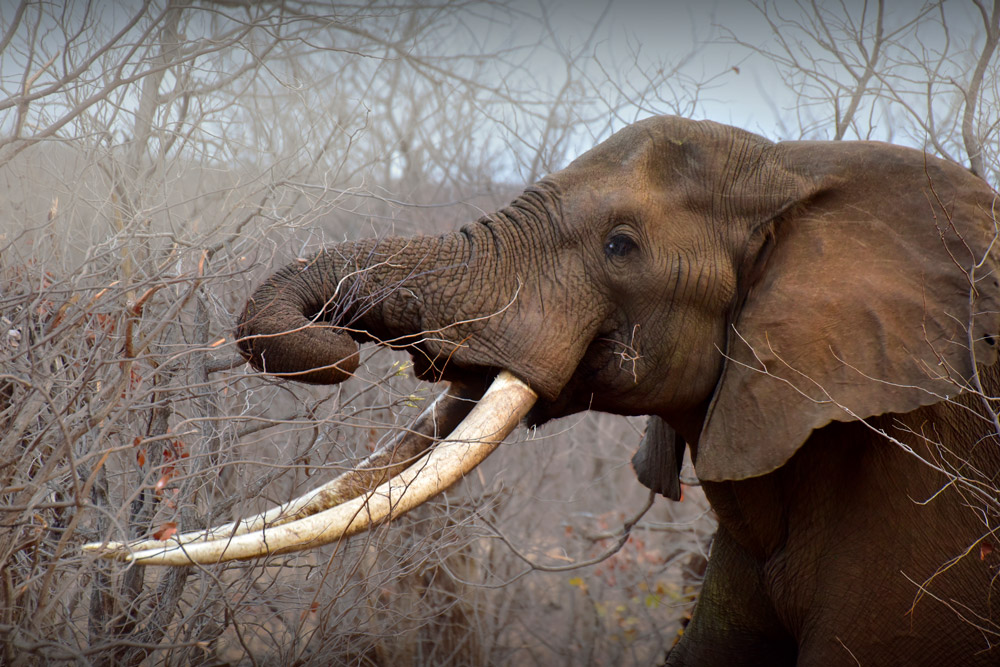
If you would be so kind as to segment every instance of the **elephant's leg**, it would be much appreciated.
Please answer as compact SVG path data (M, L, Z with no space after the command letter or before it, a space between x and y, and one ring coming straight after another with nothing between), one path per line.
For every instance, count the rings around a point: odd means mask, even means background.
M760 565L720 527L714 541L702 591L697 602L692 619L679 642L667 657L666 666L720 667L760 665L770 667L795 666L797 650L796 642L781 626L762 580Z

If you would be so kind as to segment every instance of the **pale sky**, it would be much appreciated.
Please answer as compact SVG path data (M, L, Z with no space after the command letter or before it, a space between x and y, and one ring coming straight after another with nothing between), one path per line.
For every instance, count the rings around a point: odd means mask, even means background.
M523 7L526 13L537 14L541 4L550 17L553 34L541 34L540 43L552 49L557 42L564 47L577 48L586 40L597 22L601 21L593 41L593 49L603 62L616 64L616 83L624 86L631 79L637 86L642 84L641 64L661 62L670 66L684 62L681 73L691 80L712 80L712 85L701 94L700 103L692 115L737 125L767 133L775 127L775 109L793 103L790 96L774 96L778 92L783 92L772 64L738 46L720 43L723 28L729 28L742 40L756 44L765 44L773 37L762 15L746 0L706 0L698 4L674 0L541 0L517 0L514 5ZM540 28L532 19L524 19L524 39L537 38ZM546 71L546 58L540 54L534 67L539 71ZM784 0L780 4L794 7L794 3Z
M802 30L787 29L777 36L759 10L748 0L706 0L697 4L674 0L525 0L514 0L514 5L536 15L542 5L550 15L552 32L540 36L537 21L526 19L522 28L526 40L536 39L544 47L581 45L599 18L602 22L593 48L603 61L616 63L613 77L618 85L642 81L641 69L652 62L684 63L676 79L681 87L684 80L712 81L712 85L700 93L698 104L680 109L682 114L737 125L772 138L797 138L800 123L807 124L813 112L783 82L774 63L744 47L726 41L727 30L743 42L777 52L782 39L805 50L806 58L818 56L822 67L842 80L850 80L841 63L814 45L806 13L821 12L832 29L843 28L845 33L857 33L856 27L865 24L865 48L871 49L871 34L875 26L877 2L864 0L773 0L766 3L771 16L798 22ZM946 48L959 64L953 75L963 76L962 59L975 56L976 42L982 38L982 23L971 1L956 0L943 3L943 11L932 2L886 1L883 25L896 50L892 58L916 60L933 58ZM880 136L887 124L876 116L863 121L875 128L871 136L920 146L921 139L898 133ZM833 138L823 135L832 124L816 123L811 138ZM539 54L532 68L545 73L546 59ZM816 107L821 115L831 115L832 104ZM947 41L940 22L942 11L946 12ZM919 91L922 72L916 71L912 80ZM861 57L857 44L851 44L856 59ZM899 60L890 60L900 77ZM663 98L669 98L673 91L664 89ZM668 108L657 108L658 112L673 112ZM921 15L918 28L912 24Z

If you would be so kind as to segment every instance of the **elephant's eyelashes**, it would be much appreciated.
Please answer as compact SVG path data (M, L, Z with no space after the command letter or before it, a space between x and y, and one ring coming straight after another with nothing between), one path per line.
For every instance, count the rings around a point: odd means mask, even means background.
M610 258L615 257L623 257L629 254L637 248L636 242L630 237L624 234L617 233L610 236L607 240L604 248L606 256Z

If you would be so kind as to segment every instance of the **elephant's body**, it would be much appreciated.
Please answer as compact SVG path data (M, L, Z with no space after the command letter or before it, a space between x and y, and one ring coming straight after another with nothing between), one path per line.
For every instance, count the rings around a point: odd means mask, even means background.
M735 128L662 116L631 125L527 191L510 205L450 235L335 245L274 275L249 302L240 324L241 350L257 368L312 382L340 382L357 366L355 339L409 346L421 377L463 382L506 370L528 383L541 398L528 419L535 423L588 409L657 419L637 460L641 480L665 495L676 495L680 439L664 435L671 428L692 446L695 469L720 520L700 601L670 665L1000 665L997 595L1000 462L996 339L1000 336L1000 265L996 192L966 169L911 149L870 142L772 142Z
M884 415L862 422L834 423L816 432L785 466L768 475L741 481L705 483L703 488L720 522L695 615L668 661L668 665L722 666L735 665L797 666L876 665L880 667L924 665L1000 665L996 623L1000 616L1000 586L996 554L985 554L980 547L993 544L981 513L970 510L983 502L960 490L935 466L956 472L963 460L981 470L1000 471L1000 448L992 421L984 419L977 399L961 398L956 404L939 403L902 415ZM997 366L983 374L992 395L1000 395ZM936 444L942 440L970 443L964 450L945 452ZM889 442L875 431L883 431L900 442Z

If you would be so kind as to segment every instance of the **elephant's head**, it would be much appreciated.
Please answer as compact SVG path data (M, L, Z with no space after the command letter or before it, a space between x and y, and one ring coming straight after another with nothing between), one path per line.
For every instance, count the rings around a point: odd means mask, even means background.
M735 127L657 116L632 125L528 189L507 207L442 237L391 238L336 245L274 274L251 297L238 325L241 351L255 368L306 382L339 382L357 366L357 342L371 340L408 349L422 378L471 388L503 370L524 382L540 397L527 418L536 423L586 409L659 417L691 444L697 473L703 480L736 480L765 474L783 465L815 429L833 420L847 421L887 412L903 412L959 392L974 379L976 363L992 362L998 328L992 192L980 181L958 167L909 149L870 143L774 143Z

